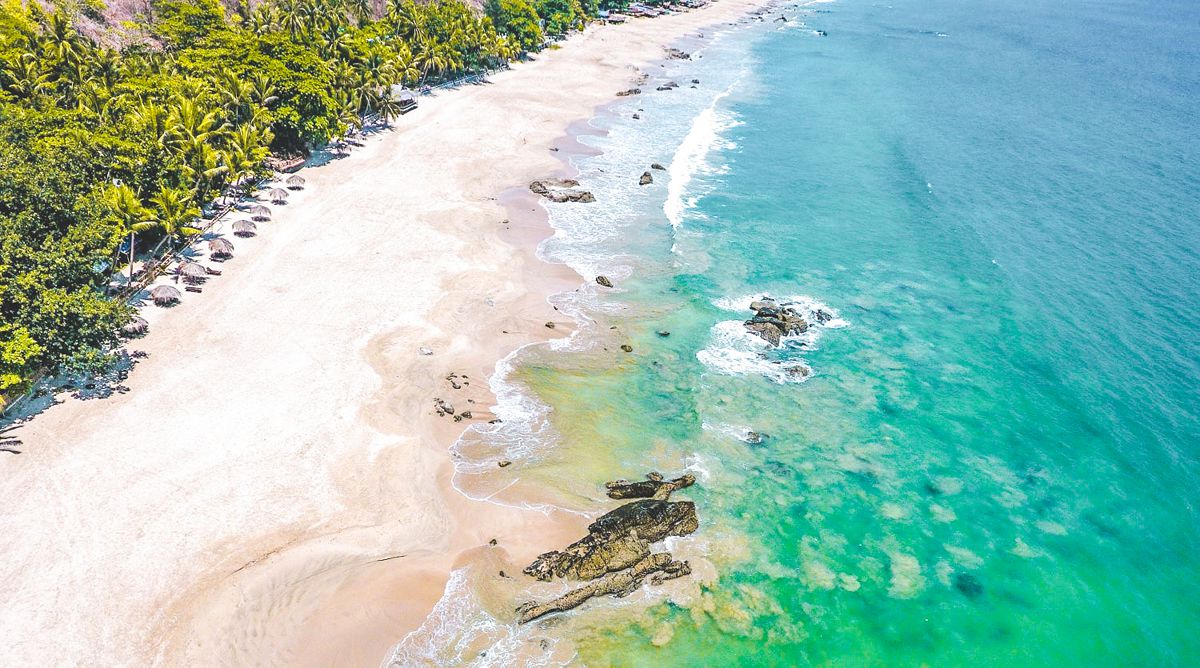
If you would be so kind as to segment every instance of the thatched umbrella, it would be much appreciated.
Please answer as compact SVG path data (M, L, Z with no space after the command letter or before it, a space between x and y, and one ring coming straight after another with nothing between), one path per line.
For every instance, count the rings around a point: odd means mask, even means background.
M229 240L222 238L215 238L209 241L208 246L211 256L215 258L227 258L232 256L234 250L234 246Z
M121 332L125 335L131 337L141 336L147 332L149 327L148 322L142 317L134 315L128 323L121 328Z
M269 208L264 205L258 204L260 205L255 205L249 209L253 219L262 221L269 220L271 216L271 212Z
M157 306L166 306L179 301L181 294L178 289L167 285L158 285L150 291L150 295Z
M250 237L256 235L256 224L248 220L240 220L233 223L232 227L234 234L240 237Z
M198 282L208 276L207 271L205 267L195 262L182 262L177 269L178 274L184 278L188 282Z
M289 194L287 190L280 188L274 188L269 193L270 200L274 203L281 204L285 202Z
M289 188L298 190L303 188L306 182L305 178L299 175L292 175L286 179L286 183Z

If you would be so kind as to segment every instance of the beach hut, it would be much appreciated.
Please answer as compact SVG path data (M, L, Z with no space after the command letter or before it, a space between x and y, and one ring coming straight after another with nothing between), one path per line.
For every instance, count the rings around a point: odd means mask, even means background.
M269 208L264 205L259 204L252 206L249 210L253 219L259 221L263 221L270 220L271 212Z
M167 285L158 285L150 291L150 295L156 305L161 306L167 306L179 301L181 294L178 289Z
M222 238L215 238L209 241L208 246L211 257L216 258L228 258L233 256L234 246L229 240Z
M180 264L177 269L177 273L190 283L194 283L199 282L207 277L208 273L205 267L195 262L187 261Z
M416 93L412 90L404 89L398 94L397 99L399 103L399 111L402 115L417 108L418 105Z
M128 323L121 328L121 332L126 336L131 337L135 337L143 335L148 331L149 326L147 321L142 317L134 315Z
M256 235L256 227L255 223L248 220L239 220L233 223L232 228L234 235L241 237L251 237Z
M271 201L276 204L284 204L289 194L288 191L282 188L275 188L268 193Z
M286 183L289 188L296 190L302 189L306 182L305 178L299 175L292 175L287 178Z

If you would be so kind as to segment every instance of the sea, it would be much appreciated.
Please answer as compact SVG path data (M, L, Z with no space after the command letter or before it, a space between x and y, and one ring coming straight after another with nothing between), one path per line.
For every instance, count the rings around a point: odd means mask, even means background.
M457 570L429 621L394 650L393 664L651 666L1200 666L1200 4L1190 0L839 0L820 4L779 3L760 15L694 35L677 46L692 55L650 67L641 92L605 108L575 137L584 147L570 163L597 203L548 204L554 235L541 245L542 258L572 266L587 280L552 301L579 326L569 338L516 350L491 379L504 423L473 428L456 447L456 484L466 493L501 501L514 484L547 490L540 501L594 518L617 505L603 496L605 480L691 472L699 482L674 496L696 502L701 529L660 547L691 563L693 576L517 627L508 597L486 592L483 575ZM774 348L744 330L750 302L766 295L791 304L812 326ZM556 583L516 594L542 599L564 589Z

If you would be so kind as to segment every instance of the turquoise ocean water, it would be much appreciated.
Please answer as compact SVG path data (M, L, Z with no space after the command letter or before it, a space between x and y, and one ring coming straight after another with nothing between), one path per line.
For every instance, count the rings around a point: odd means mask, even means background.
M558 298L559 307L587 323L567 344L522 350L497 386L507 407L506 426L465 439L460 480L499 488L514 476L562 489L566 505L594 515L609 508L599 483L655 470L697 472L701 531L670 546L699 567L688 595L641 593L622 601L602 601L513 638L493 614L458 612L457 620L486 639L472 646L459 630L441 639L440 659L503 663L504 651L535 638L570 636L573 661L593 665L1181 666L1200 665L1200 118L1200 6L1190 2L842 1L809 7L780 5L765 17L692 44L696 58L659 67L643 95L607 109L583 141L602 152L574 162L599 204L551 206L556 235L542 248L545 257L616 279L617 291L590 287ZM839 319L771 352L739 330L749 298L766 294L822 305ZM636 177L654 161L665 165L652 186L638 187ZM499 474L489 458L502 451L519 463ZM748 429L769 435L760 445L745 441ZM653 91L666 79L683 84L675 91ZM810 368L802 383L787 367Z

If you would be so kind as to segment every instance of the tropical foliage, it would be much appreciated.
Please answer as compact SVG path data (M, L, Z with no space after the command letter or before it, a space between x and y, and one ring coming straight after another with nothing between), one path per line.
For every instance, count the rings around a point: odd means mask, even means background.
M114 331L129 317L126 305L105 295L109 278L123 263L119 248L133 240L137 249L171 248L195 233L199 213L217 198L227 196L262 174L269 153L298 154L375 121L385 123L400 110L393 87L426 85L500 65L542 46L546 38L579 27L597 10L593 0L489 0L484 12L462 0L392 0L379 12L371 0L274 0L241 4L238 13L228 16L219 0L149 0L138 20L89 37L75 27L82 15L94 26L104 5L97 0L58 1L50 11L34 0L0 0L0 396L11 394L39 370L92 369L105 363L105 354L116 342Z

